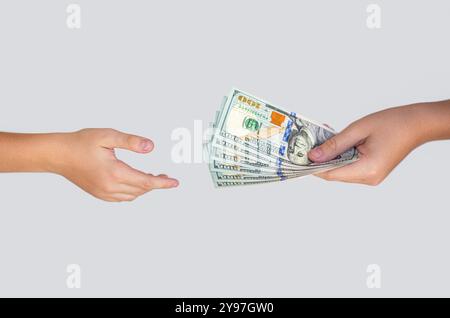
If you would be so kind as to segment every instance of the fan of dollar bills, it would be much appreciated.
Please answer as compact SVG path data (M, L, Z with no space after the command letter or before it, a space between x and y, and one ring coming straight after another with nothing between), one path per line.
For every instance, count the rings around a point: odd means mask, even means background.
M224 97L221 109L217 111L215 121L211 124L213 132L205 146L209 160L209 166L214 184L219 187L246 185L279 181L308 175L343 166L357 160L358 155L355 148L350 149L340 156L330 161L323 163L313 163L308 158L308 152L334 135L335 131L326 126L305 118L293 112L288 112L279 107L237 89L233 89L228 97Z

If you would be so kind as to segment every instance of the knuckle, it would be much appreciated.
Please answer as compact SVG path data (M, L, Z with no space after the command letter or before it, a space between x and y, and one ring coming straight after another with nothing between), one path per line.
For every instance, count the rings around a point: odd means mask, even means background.
M383 180L384 179L382 173L381 175L380 170L375 167L371 168L366 174L366 177L365 184L372 186L376 186L380 184Z
M108 139L115 135L117 131L115 129L109 128L98 128L100 129L96 129L97 135L98 133L99 138L104 139L102 140Z
M83 134L87 133L93 130L92 128L84 128L79 130L76 132Z
M134 200L138 197L134 195L133 195L131 196L130 196L124 199L124 201L129 202L135 201Z
M134 136L130 135L127 135L125 139L126 144L130 147L132 147L134 144L135 139Z
M379 175L379 171L376 167L372 167L371 170L370 168L366 174L366 175L369 180L377 179Z
M329 150L333 152L336 151L337 147L337 145L336 138L331 138L327 140L324 145L325 145L325 147Z
M371 186L376 186L380 184L383 180L383 178L377 177L376 178L372 178L368 180L367 184Z
M152 190L154 187L154 182L151 180L145 180L144 182L143 180L142 186L148 191Z
M356 122L353 122L347 126L346 130L353 130L357 128L358 127L359 121L354 121Z
M110 195L106 193L102 195L93 195L96 197L104 201L109 202L119 202L119 200L113 196Z
M98 192L91 191L93 192L89 192L92 196L100 200L107 201L108 201L109 203L110 199L107 194Z
M118 131L112 128L100 128L99 131L105 134L113 134L117 132Z
M85 128L77 131L76 132L77 135L82 138L87 138L89 140L90 137L94 134L95 134L96 130L95 128Z
M113 182L105 182L102 187L103 192L107 194L111 194L115 192L114 189L115 191L113 184Z
M363 183L369 186L375 186L377 185L376 180L368 179Z
M111 170L110 175L112 179L116 181L120 181L123 177L123 173L122 168L121 170L118 166Z

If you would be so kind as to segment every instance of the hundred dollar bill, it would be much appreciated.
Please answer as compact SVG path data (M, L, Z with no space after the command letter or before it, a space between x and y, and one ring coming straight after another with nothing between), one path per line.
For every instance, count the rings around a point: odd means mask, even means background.
M252 185L261 183L265 183L283 181L296 178L301 178L306 176L312 174L338 168L343 166L346 164L341 163L334 166L331 165L325 168L323 167L312 169L309 171L305 171L295 174L282 177L276 176L258 176L243 174L230 174L226 172L223 173L217 172L213 174L213 179L215 186L219 187L223 187L243 185Z
M258 168L259 173L267 174L271 174L276 175L282 177L288 175L296 174L301 173L311 173L310 170L314 170L324 168L331 166L337 166L338 163L327 164L319 166L311 166L303 167L300 169L293 169L290 167L286 167L278 166L264 160L247 157L245 154L229 153L225 150L212 147L213 154L210 157L211 160L215 160L222 163L227 163L233 165L237 165L242 167L253 168Z
M257 175L239 174L229 174L221 172L214 172L213 177L216 182L235 181L249 182L264 181L282 181L288 178L294 178L299 176L301 175L295 175L282 177L278 176L266 175L261 175L255 176Z
M232 171L236 173L239 172L247 174L256 175L264 175L277 176L282 177L290 175L298 174L300 172L294 171L283 171L272 169L268 169L264 167L260 167L256 165L251 165L237 164L236 162L225 159L212 159L211 164L210 172L228 172Z
M279 178L263 179L256 179L250 180L246 179L224 180L220 180L215 183L216 188L217 187L228 187L233 186L252 185L266 183L285 181L285 180L297 178L298 177L289 177L283 178L277 177Z
M215 140L216 144L215 143L214 147L223 148L227 149L229 152L233 152L242 153L246 155L251 158L256 158L267 161L276 166L278 165L295 169L299 169L300 166L293 164L289 161L283 158L276 156L263 152L258 152L251 149L244 144L240 138L234 137L229 138L225 138L221 136L217 136Z
M280 177L319 168L331 165L336 165L336 163L319 166L307 166L296 168L292 166L287 166L277 165L275 161L269 161L262 157L255 155L246 153L245 150L235 148L231 149L222 147L211 146L205 148L211 152L205 156L214 161L214 163L224 163L234 167L236 166L248 168L254 168L253 172L264 174L272 174ZM217 170L216 167L210 167L210 170Z
M287 160L279 157L271 155L270 153L260 152L256 149L250 149L245 141L241 140L240 138L227 133L223 133L225 137L218 135L215 141L216 143L212 146L212 140L215 135L211 135L204 145L204 148L208 154L214 152L213 147L220 148L226 148L228 153L235 152L246 155L251 159L255 161L268 161L266 165L270 165L274 167L278 165L280 170L281 167L284 167L294 169L298 169L298 165L293 164ZM226 96L222 101L220 109L216 113L214 122L209 125L213 129L217 127L218 119L219 119L227 100ZM204 158L208 158L207 154Z
M324 142L335 134L333 130L297 114L293 112L288 112L258 98L234 88L227 99L217 123L217 131L212 139L216 139L220 137L232 140L241 144L241 146L255 153L262 153L272 156L279 157L297 166L322 165L313 163L309 160L307 154L311 149ZM357 151L353 148L330 162L351 161L357 159Z
M211 150L210 158L218 160L227 161L237 164L245 166L251 166L263 168L270 171L289 172L294 172L299 170L293 167L289 166L277 165L274 162L268 161L263 158L251 155L244 154L245 152L237 150L231 150L227 148L217 147L213 146Z
M311 167L307 169L303 170L293 171L283 171L267 169L268 168L249 165L245 165L237 164L236 162L222 159L214 159L211 161L211 165L210 170L212 175L215 172L220 172L226 174L243 174L250 175L255 177L262 176L264 177L271 176L281 177L282 178L290 176L306 175L323 171L329 169L337 168L346 164L346 163L329 164L329 165L317 167Z
M209 166L214 184L219 187L223 187L273 182L296 178L340 167L357 160L358 156L356 149L350 149L340 156L330 161L323 163L313 163L308 158L308 151L324 142L335 134L334 130L292 112L288 112L280 108L242 91L235 89L222 101L220 109L216 113L215 120L210 125L214 132L204 145L205 157L209 159Z
M246 174L258 176L261 175L278 175L272 171L268 171L262 168L253 166L246 166L237 164L233 162L228 161L216 160L212 159L214 160L210 160L210 173L217 172L222 172L240 174Z

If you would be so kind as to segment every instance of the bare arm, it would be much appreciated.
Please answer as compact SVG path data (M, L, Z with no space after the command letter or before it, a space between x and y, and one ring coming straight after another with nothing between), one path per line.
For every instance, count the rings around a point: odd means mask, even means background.
M65 134L32 134L4 133L0 133L0 172L53 172L56 168L58 159L63 151Z
M87 192L98 198L109 201L129 201L153 189L177 187L178 181L164 175L154 176L132 168L122 161L118 160L114 152L114 148L121 148L143 154L150 152L153 148L153 143L148 139L141 137L127 134L111 129L86 129L71 133L31 134L0 133L0 172L48 172L60 174Z

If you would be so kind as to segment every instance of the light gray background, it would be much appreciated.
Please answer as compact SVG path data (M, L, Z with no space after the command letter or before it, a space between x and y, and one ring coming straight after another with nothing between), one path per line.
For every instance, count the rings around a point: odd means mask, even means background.
M205 164L176 164L171 161L171 133L177 126L192 129L195 118L210 122L223 97L233 85L311 118L327 122L339 130L362 115L390 106L449 98L450 68L450 1L241 1L119 1L79 0L82 10L82 29L70 31L66 26L66 7L72 1L10 1L0 3L0 130L28 132L69 131L87 127L110 127L151 137L157 146L152 154L144 156L120 152L121 158L141 169L178 177L181 182L179 189L153 192L131 203L112 204L96 200L58 176L42 174L0 174L0 296L414 296L450 296L449 257L448 253L450 216L448 189L450 149L448 141L428 144L415 151L378 187L331 183L312 177L288 182L223 190L214 190ZM371 2L382 5L382 29L370 31L366 26L366 7ZM82 289L66 288L66 265L75 263L82 267ZM366 288L367 266L374 263L382 267L382 289Z

